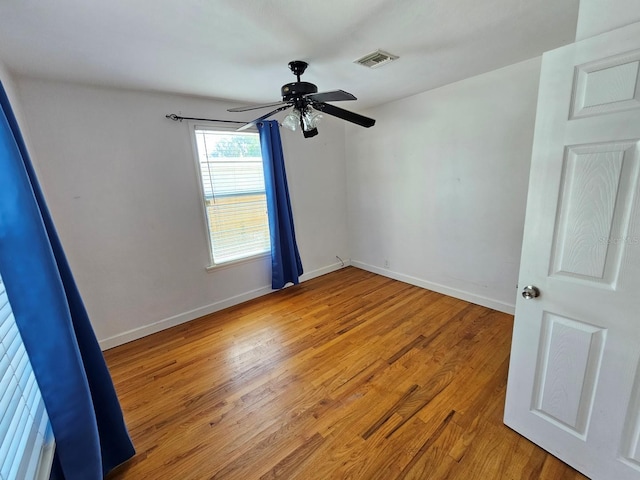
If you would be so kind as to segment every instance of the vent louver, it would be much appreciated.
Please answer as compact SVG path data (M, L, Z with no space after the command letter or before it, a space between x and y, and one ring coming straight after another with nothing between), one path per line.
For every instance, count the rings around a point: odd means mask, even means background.
M398 56L389 53L381 50L377 50L358 59L353 62L364 66L370 68L376 68L395 60L399 58Z

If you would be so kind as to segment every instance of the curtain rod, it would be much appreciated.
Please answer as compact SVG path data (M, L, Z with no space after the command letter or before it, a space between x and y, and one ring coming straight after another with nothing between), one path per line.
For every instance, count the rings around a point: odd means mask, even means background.
M214 119L187 117L179 116L175 114L166 114L166 118L176 121L188 120L205 121L210 121L228 123L241 124L243 125L249 122Z

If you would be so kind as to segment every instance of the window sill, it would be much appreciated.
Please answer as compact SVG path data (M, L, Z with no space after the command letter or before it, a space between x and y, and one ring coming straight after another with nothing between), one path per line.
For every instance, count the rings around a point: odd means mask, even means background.
M259 254L219 264L213 264L205 267L209 273L230 267L233 267L241 264L255 262L261 260L265 258L270 257L271 253L269 252L265 252L260 254Z

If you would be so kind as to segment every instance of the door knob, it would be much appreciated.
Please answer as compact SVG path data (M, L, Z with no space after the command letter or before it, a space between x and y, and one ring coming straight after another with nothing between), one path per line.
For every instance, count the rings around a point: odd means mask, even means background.
M540 293L539 289L534 286L530 285L523 288L522 295L525 299L532 299L537 297L541 294Z

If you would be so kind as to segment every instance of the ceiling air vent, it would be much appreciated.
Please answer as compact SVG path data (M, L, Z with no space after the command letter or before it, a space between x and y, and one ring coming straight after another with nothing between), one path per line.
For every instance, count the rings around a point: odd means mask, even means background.
M381 50L378 50L374 52L366 55L353 62L364 66L370 68L376 68L395 60L399 58L398 56L389 53Z

